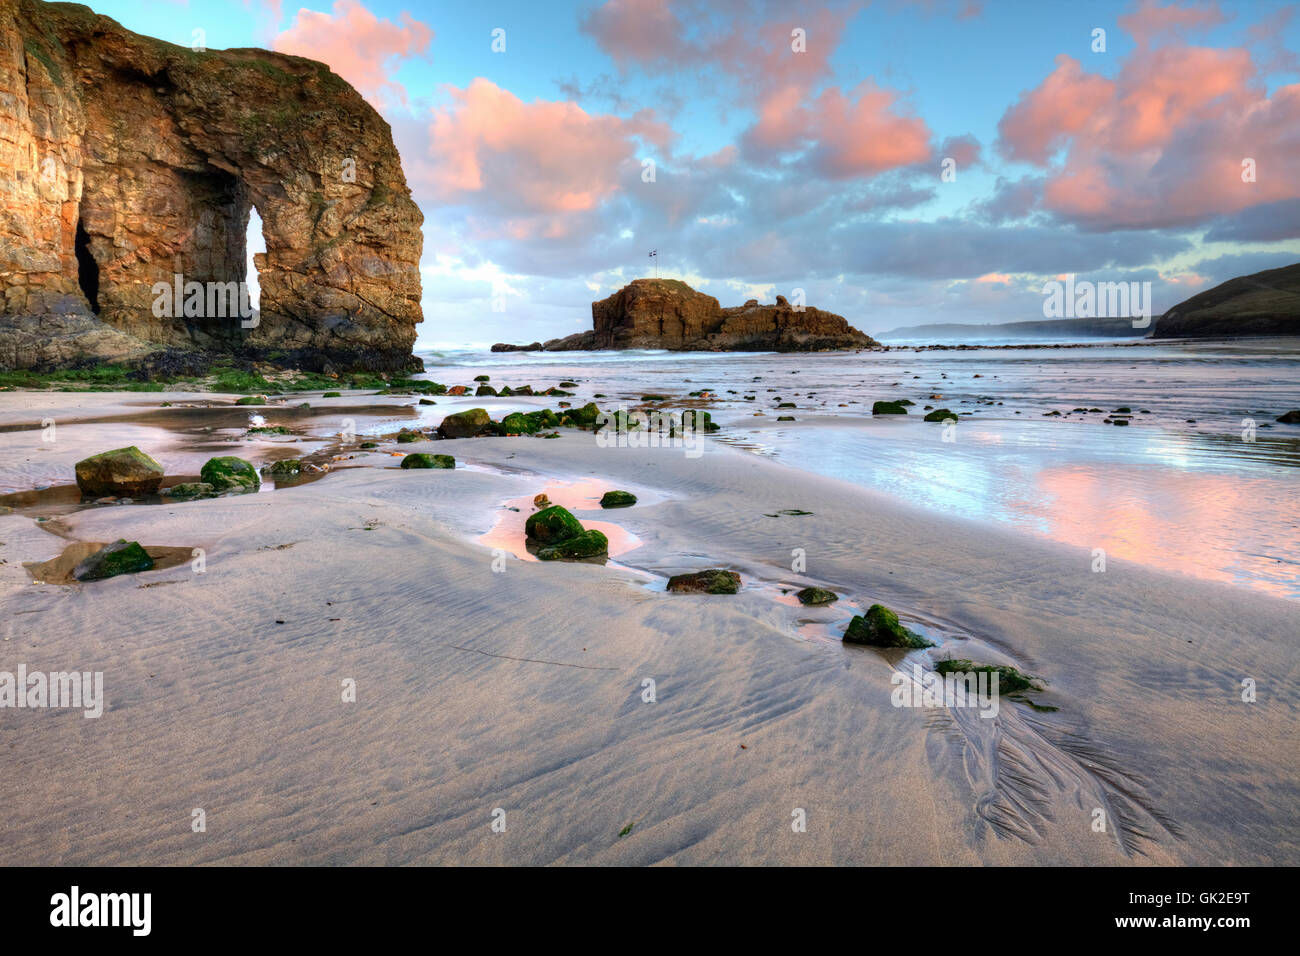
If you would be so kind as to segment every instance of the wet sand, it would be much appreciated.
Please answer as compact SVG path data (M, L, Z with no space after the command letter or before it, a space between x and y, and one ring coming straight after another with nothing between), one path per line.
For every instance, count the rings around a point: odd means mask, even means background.
M0 791L7 822L0 863L543 863L1298 864L1300 845L1293 823L1299 788L1295 602L1117 560L1094 574L1089 551L980 522L936 514L712 440L697 459L674 448L598 448L591 434L564 430L557 440L492 438L400 445L400 450L455 454L456 470L400 471L385 444L311 484L206 501L75 508L57 518L63 537L25 511L0 516L0 670L103 670L107 706L99 720L60 710L4 711L12 742ZM1045 681L1044 713L1005 700L994 720L959 708L896 708L891 701L893 670L949 657L1012 665ZM2 485L14 489L127 437L178 473L193 474L207 451L144 417L136 424L69 426L47 450L33 431L0 433ZM609 564L538 562L496 553L538 491L569 498L579 519L622 529ZM35 584L22 563L55 559L70 542L120 539L205 551L204 571L185 565L83 585ZM845 646L831 637L874 601L889 605L939 647L907 652ZM124 397L0 394L0 425L27 419L37 404L67 421ZM710 567L738 570L746 584L736 596L665 594L666 575ZM833 588L842 599L826 609L797 606L788 593L807 584ZM612 487L638 494L636 507L602 511L595 501ZM192 809L207 811L207 833L191 833ZM1257 682L1257 701L1241 701L1245 678ZM356 681L356 703L342 701L345 680ZM791 830L795 811L806 813L807 832ZM790 570L794 551L803 550L807 570Z

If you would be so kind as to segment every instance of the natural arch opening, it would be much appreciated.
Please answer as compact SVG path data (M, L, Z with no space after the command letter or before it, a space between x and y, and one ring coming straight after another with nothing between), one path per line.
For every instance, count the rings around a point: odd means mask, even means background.
M99 295L99 267L89 249L89 237L82 223L79 219L76 228L74 248L78 269L78 283L92 311L96 315L100 314Z
M266 246L262 219L255 206L250 206L246 240L246 259L245 280L248 291L248 299L253 309L260 309L260 276L256 256L265 254Z

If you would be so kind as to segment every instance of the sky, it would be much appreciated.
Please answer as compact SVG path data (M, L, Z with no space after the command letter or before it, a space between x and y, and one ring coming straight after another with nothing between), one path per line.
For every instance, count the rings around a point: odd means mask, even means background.
M256 46L321 60L357 88L391 125L413 197L424 212L422 347L538 341L591 328L590 303L656 270L714 296L725 306L797 295L871 333L930 322L1005 322L1043 318L1043 283L1073 273L1079 280L1150 282L1155 314L1228 278L1300 261L1300 5L1264 0L1191 4L1153 0L893 0L805 3L794 0L579 0L447 2L384 0L91 0L91 6L133 30L189 47L199 29L209 49Z

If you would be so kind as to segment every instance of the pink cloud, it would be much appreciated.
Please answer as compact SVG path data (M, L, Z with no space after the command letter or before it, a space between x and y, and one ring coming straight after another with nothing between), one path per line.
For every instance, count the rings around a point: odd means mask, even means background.
M1214 2L1199 6L1172 4L1162 6L1155 0L1142 0L1134 12L1117 18L1120 26L1132 36L1141 48L1145 48L1160 39L1182 34L1191 30L1208 28L1225 22L1226 18Z
M274 47L277 51L323 61L377 106L389 98L405 104L407 92L391 76L402 60L426 56L434 35L432 29L405 12L401 13L401 25L378 18L358 0L335 0L332 15L300 8L291 26L275 38Z
M1085 73L1078 60L1061 53L1056 59L1056 69L1035 89L1023 95L1020 100L1005 113L999 122L1000 147L1009 158L1043 164L1067 137L1084 129L1092 117L1114 98L1114 83L1100 76Z
M847 97L837 88L828 89L818 97L809 125L821 135L812 155L814 165L826 175L836 178L870 175L928 160L931 156L929 128L919 117L903 115L896 110L896 94L875 86L871 81L864 81Z
M512 237L565 234L574 214L592 211L619 189L642 184L642 166L637 156L637 139L668 152L674 133L646 109L627 119L610 115L589 114L573 102L536 100L528 104L485 78L477 78L465 89L450 88L451 103L435 111L429 130L428 172L434 197L446 203L475 199L478 205L488 207Z
M740 105L757 113L755 120L742 136L741 145L748 159L762 163L805 154L814 169L830 178L868 176L931 158L930 133L923 121L899 108L896 94L867 81L850 92L827 84L831 78L830 60L846 27L863 6L856 3L830 7L802 4L769 6L738 0L708 15L695 4L679 0L608 0L585 16L581 26L623 70L632 66L661 71L692 69L713 73L733 91Z
M622 69L632 64L649 65L662 61L672 62L691 56L691 49L683 40L683 25L670 7L668 0L608 0L605 4L590 11L581 20L581 29L595 38L600 46Z
M1210 281L1207 278L1194 272L1188 272L1176 275L1167 275L1161 274L1160 278L1167 283L1182 288L1192 289L1204 286Z
M1006 112L999 123L999 149L1006 157L1045 167L1043 206L1050 211L1091 228L1156 228L1195 224L1209 217L1300 196L1300 84L1280 87L1271 96L1249 51L1241 48L1217 49L1174 44L1138 48L1113 80L1085 72L1075 58L1060 56L1054 71ZM1146 6L1137 13L1144 38L1174 26L1216 22L1203 10L1194 17ZM1242 182L1242 163L1247 157L1256 161L1256 181Z

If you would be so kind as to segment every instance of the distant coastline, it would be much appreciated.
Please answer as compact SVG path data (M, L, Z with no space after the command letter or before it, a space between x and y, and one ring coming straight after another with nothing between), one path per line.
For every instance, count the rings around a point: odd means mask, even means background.
M1136 338L1145 336L1150 329L1134 329L1131 318L1075 318L976 324L946 323L925 324L908 328L896 328L875 334L875 338L887 345L891 339L932 339L939 342L954 341L969 341L973 335L981 339L1052 339L1059 341L1077 338Z

